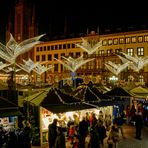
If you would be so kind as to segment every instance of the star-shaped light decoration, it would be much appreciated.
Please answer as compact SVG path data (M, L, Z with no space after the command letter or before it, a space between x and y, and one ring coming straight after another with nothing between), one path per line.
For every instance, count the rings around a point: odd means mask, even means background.
M33 71L40 75L49 70L53 68L53 67L54 66L50 65L47 67L43 66L45 65L38 64L34 69L33 67Z
M125 53L121 52L120 53L122 54L119 55L119 59L120 57L123 62L129 61L130 62L129 65L130 68L137 72L139 72L139 70L143 68L147 63L148 65L148 56L143 57L139 57L136 55L133 57Z
M63 60L59 60L55 58L56 60L68 69L72 72L74 72L80 67L88 62L92 61L93 59L94 61L94 58L90 59L85 59L87 60L83 59L83 56L79 56L81 57L75 59L71 57L69 57L67 58L62 56L62 58L65 60L61 61Z
M19 55L23 54L33 48L34 45L35 47L35 45L40 43L39 39L43 36L44 36L44 34L36 37L30 38L25 40L20 43L17 43L15 39L13 38L12 34L10 34L10 38L6 45L6 46L1 43L0 44L0 57L12 64L14 64L16 60L16 59Z
M79 47L89 54L92 54L98 50L102 45L102 41L99 42L94 45L91 45L88 41L83 38L80 39L82 39L82 43L76 43L76 46Z
M116 64L110 61L109 61L105 63L105 65L110 71L116 75L117 75L123 71L127 66L128 68L129 62L127 62L121 65L120 64Z
M40 63L35 63L29 58L27 61L23 59L24 64L21 63L16 65L19 67L28 73L29 73Z

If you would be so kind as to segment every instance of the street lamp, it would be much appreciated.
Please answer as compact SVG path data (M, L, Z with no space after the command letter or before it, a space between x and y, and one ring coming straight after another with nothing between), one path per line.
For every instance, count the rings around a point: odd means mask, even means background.
M114 76L113 76L109 78L110 82L111 80L113 84L113 86L115 86L115 82L118 81L118 77Z

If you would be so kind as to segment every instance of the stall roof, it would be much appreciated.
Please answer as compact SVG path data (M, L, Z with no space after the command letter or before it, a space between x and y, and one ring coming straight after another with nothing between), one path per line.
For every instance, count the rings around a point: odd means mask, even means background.
M130 91L130 92L134 97L139 98L145 98L145 100L148 95L148 90L147 89L140 86L139 86L137 87L136 87L131 90Z
M34 94L27 97L26 97L24 101L27 101L37 106L39 106L44 99L47 95L49 91L51 88L47 88L45 89L40 91Z
M128 91L121 87L116 87L111 90L105 93L105 95L113 97L126 98L132 97L132 96Z
M19 111L19 107L15 104L7 99L6 99L2 97L0 97L0 117L16 116L21 115L21 112Z
M97 94L96 95L94 91L93 93L93 91L89 86L85 85L82 86L78 88L74 91L73 91L72 95L77 98L81 100L81 101L90 102L99 102L101 100Z

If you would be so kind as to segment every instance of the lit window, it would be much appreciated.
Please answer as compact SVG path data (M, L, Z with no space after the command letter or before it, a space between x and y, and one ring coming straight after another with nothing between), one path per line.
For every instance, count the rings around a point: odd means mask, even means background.
M135 36L131 38L131 42L134 43L136 43L136 37Z
M118 39L116 37L114 40L113 38L113 43L114 45L118 44Z
M131 56L133 56L133 48L128 48L127 50L127 54Z
M138 36L138 41L139 43L143 42L143 36Z
M108 45L112 45L112 39L109 39L108 41Z
M99 50L99 53L97 54L102 55L104 54L104 50Z
M103 46L107 45L107 40L103 40L102 43Z
M147 35L145 36L144 37L144 42L148 42L148 35Z
M126 44L129 44L130 42L130 37L126 37L125 40Z
M110 55L112 53L112 49L108 49L107 51L107 55Z
M138 47L137 50L137 55L140 56L144 56L144 48L142 47Z
M124 44L124 38L119 38L119 42L120 44Z
M118 53L122 51L122 49L120 47L119 49L115 49L115 53Z
M139 77L139 82L144 82L144 77L145 76L141 75Z

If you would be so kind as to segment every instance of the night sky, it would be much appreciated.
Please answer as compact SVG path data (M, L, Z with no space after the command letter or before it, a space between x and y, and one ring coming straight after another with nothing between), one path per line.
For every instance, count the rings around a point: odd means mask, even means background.
M119 29L119 31L121 27L123 31L128 28L129 30L135 28L148 28L148 16L147 5L142 4L138 3L137 5L129 4L125 1L118 1L118 3L117 3L113 1L99 1L97 2L92 0L90 1L68 1L68 3L65 1L59 1L55 0L53 1L49 0L45 0L41 1L42 0L35 1L37 0L27 0L35 3L36 9L37 18L39 29L39 33L45 33L50 34L53 36L59 36L64 34L64 30L65 22L67 22L67 34L80 33L86 33L88 28L89 30L93 30L97 31L98 26L100 30L100 33L104 31L101 30L110 30L114 31ZM10 10L14 7L14 0L0 0L0 5L2 9L0 9L0 15L1 19L0 24L0 38L3 38L4 33L4 29L7 21Z

